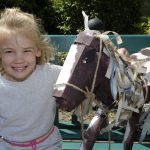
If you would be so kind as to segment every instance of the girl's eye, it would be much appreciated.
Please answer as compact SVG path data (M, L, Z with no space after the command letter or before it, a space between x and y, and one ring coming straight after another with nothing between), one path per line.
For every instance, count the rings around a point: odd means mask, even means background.
M23 52L31 52L31 50L26 50Z
M7 54L12 53L14 52L11 50L5 50L4 53L9 53Z
M11 48L4 48L3 50L2 48L2 53L5 54L10 54L14 52L15 51Z
M32 49L25 49L24 52L32 52L34 50Z

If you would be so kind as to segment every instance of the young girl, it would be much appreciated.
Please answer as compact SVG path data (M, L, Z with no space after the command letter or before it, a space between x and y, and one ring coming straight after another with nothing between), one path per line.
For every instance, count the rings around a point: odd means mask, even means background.
M52 49L49 45L44 39L41 32L38 20L31 14L26 13L17 8L13 8L9 9L5 9L1 15L0 22L0 149L3 150L61 150L62 139L60 134L58 128L54 126L54 121L56 108L56 104L54 99L51 95L54 84L60 71L61 67L47 63L51 55Z

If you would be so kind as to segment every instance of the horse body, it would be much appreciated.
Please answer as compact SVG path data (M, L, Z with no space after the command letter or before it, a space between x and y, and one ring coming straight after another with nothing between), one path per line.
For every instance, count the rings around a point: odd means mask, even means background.
M142 82L138 76L133 73L133 68L130 68L128 64L120 58L116 50L116 47L108 40L108 36L97 36L97 33L90 30L88 30L79 33L73 44L70 49L67 57L65 61L61 72L54 88L53 95L55 97L56 101L62 109L67 111L71 111L80 105L83 101L88 104L82 106L83 110L86 109L85 106L91 107L93 100L95 101L99 108L92 122L89 126L84 135L84 140L81 149L91 150L94 144L97 135L103 126L103 123L111 113L114 115L114 119L109 120L110 126L109 131L114 126L118 125L124 121L128 122L123 144L124 150L131 150L136 134L137 126L139 119L139 111L145 102L143 95Z
M131 55L130 58L134 60L138 60L140 62L144 63L144 67L148 68L147 69L145 75L146 76L144 76L147 81L147 85L150 86L150 47L146 47L148 48L144 48L142 49L138 52Z
M141 136L139 140L140 140L140 142L144 141L146 134L150 134L150 126L149 128L150 120L150 47L147 47L140 50L140 51L136 53L131 55L130 58L134 60L136 60L144 64L143 66L146 68L146 72L144 76L145 79L147 83L147 92L145 105L143 107L144 112L142 114L140 118L140 122L144 123L143 124L142 129ZM146 89L145 87L144 89Z

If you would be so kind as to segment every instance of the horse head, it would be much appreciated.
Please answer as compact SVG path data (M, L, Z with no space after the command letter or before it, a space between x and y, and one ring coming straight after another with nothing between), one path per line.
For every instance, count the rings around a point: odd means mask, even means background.
M89 31L84 31L79 33L76 38L70 49L66 59L63 66L62 70L55 85L53 95L56 99L57 103L65 110L70 111L77 107L82 101L86 99L87 93L87 92L92 90L92 92L94 92L97 97L97 99L101 99L104 103L108 104L112 103L112 97L110 93L110 89L108 86L109 79L105 77L105 76L109 62L109 58L107 53L106 50L104 42L98 37L94 36L94 34L92 31L88 30ZM107 90L109 92L103 92L103 90L99 88L100 83L102 85L103 89ZM100 61L98 64L98 60Z

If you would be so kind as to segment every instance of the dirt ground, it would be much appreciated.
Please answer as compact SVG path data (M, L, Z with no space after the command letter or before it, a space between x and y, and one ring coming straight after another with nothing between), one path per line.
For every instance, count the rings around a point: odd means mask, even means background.
M74 112L67 112L60 109L59 110L59 121L63 121L64 123L64 121L68 122L71 121L72 117L72 113ZM90 123L90 122L94 116L94 112L95 114L94 110L93 112L90 112L87 116L83 118L85 123Z

